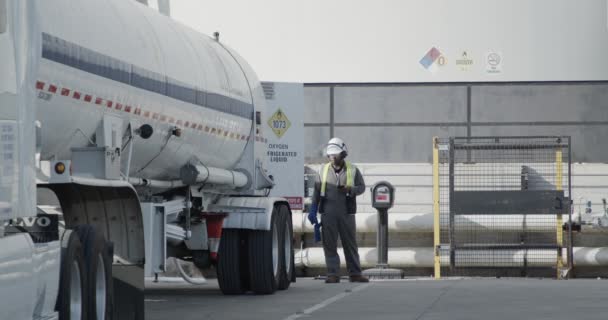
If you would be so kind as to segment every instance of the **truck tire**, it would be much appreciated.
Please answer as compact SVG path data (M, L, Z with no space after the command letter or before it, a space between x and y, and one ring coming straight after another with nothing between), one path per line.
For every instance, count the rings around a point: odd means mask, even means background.
M77 233L68 230L63 233L61 244L61 255L60 274L59 291L55 309L59 314L59 320L87 320L87 306L86 302L87 276L81 242Z
M275 207L272 213L270 230L254 230L249 232L248 250L249 254L249 277L252 291L257 294L272 294L277 290L284 262L282 255L281 244L281 239L283 238L284 228L279 210Z
M79 225L74 230L78 235L82 244L84 261L88 277L86 301L88 308L89 319L94 320L111 320L113 317L113 293L112 260L113 252L112 244L107 242L102 232L90 225Z
M280 290L284 290L288 289L295 275L294 253L293 240L293 232L292 219L289 208L284 204L279 204L278 207L279 212L283 225L283 231L281 239L281 254L283 262L283 267L281 270L281 275L279 280L278 289Z
M218 252L217 277L220 289L224 295L232 295L243 294L246 290L247 279L242 269L246 265L242 255L242 239L240 230L232 229L223 229L221 237Z

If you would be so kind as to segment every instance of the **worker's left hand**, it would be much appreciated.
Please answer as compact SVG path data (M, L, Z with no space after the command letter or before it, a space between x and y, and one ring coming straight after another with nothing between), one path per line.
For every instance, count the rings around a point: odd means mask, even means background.
M319 223L317 217L317 215L318 207L316 203L314 203L310 206L309 210L308 217L309 222L313 225L315 225Z
M344 193L346 194L350 194L352 190L352 188L350 187L346 187L338 189L340 190Z

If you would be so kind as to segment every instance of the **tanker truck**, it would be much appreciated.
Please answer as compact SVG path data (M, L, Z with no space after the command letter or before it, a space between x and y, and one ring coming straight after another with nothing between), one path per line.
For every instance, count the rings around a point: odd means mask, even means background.
M275 183L266 161L267 136L261 120L266 112L263 88L250 66L237 53L215 38L202 35L132 0L0 0L0 298L1 319L144 319L144 279L163 272L168 257L189 261L202 270L215 270L223 294L268 294L287 289L294 280L291 210L286 199L267 196Z

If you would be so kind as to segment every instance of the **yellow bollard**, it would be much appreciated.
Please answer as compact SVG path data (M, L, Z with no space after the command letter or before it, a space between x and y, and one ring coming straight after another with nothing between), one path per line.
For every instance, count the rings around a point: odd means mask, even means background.
M439 202L440 198L439 187L439 161L438 138L434 136L433 141L433 200L434 222L434 279L441 279L441 273L440 244L440 207Z
M563 268L562 252L563 242L563 232L562 228L563 222L562 214L560 212L556 218L556 233L557 231L556 237L558 249L557 260L557 279L562 279L562 274L561 272ZM563 188L562 184L563 177L562 150L558 149L556 152L556 190L561 191Z

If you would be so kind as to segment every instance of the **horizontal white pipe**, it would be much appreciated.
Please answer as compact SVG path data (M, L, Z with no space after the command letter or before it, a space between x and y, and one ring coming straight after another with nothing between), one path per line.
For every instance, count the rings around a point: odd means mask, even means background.
M232 186L236 188L240 188L246 186L248 183L248 177L241 172L234 171L216 168L212 167L200 166L194 166L198 172L198 175L195 180L199 183L205 183Z
M248 184L248 179L246 175L240 172L221 169L212 167L196 166L198 173L196 180L197 183L205 183L231 186L235 188L243 187ZM130 177L128 182L135 186L139 186L163 189L168 189L182 187L186 184L181 180L176 180L164 181Z
M187 239L187 232L181 227L176 225L170 224L166 224L165 227L166 238L167 242L176 246L180 244L185 240Z
M129 182L134 186L149 187L153 188L166 189L176 188L185 186L181 180L176 180L166 181L146 179L141 178L129 177Z
M458 265L472 267L480 267L489 265L506 267L522 263L525 255L527 259L527 265L531 267L554 266L557 258L555 251L531 249L527 250L492 250L462 252L456 251L456 259L463 261ZM388 257L389 266L402 268L413 267L433 267L434 263L433 248L429 247L403 247L399 248L389 248ZM608 266L608 247L574 247L574 267L591 267ZM322 248L315 247L296 251L295 262L297 267L321 268L325 267L325 258ZM376 248L358 248L362 267L367 268L376 266L377 260L377 253ZM339 253L342 266L345 266L345 260L341 247ZM446 256L442 256L442 265L447 266L450 259ZM464 255L468 253L477 257L482 257L486 260L468 258ZM565 264L567 262L567 251L565 248L562 255Z
M77 184L91 186L108 187L121 188L126 187L130 187L129 183L123 180L116 180L100 179L84 177L76 176L71 176L71 182Z
M499 220L491 216L482 216L468 215L466 216L455 216L455 223L460 227L476 227L476 230L486 229L488 231L518 231L526 229L528 231L551 231L555 230L556 224L555 216L547 215L517 215L501 216ZM388 226L389 232L433 232L433 213L389 213L388 218ZM357 232L377 232L377 213L356 213L356 218ZM307 213L294 212L292 216L294 229L295 233L309 233L313 232L313 227L307 220Z
M433 250L430 248L389 248L388 257L388 261L391 266L398 267L432 267L434 259L433 254ZM314 247L300 250L295 252L295 263L296 267L303 267L316 268L325 267L325 256L322 248ZM365 247L358 250L362 267L372 267L376 265L377 261L377 253L376 248ZM341 265L345 267L345 258L341 247L338 250L341 260Z

